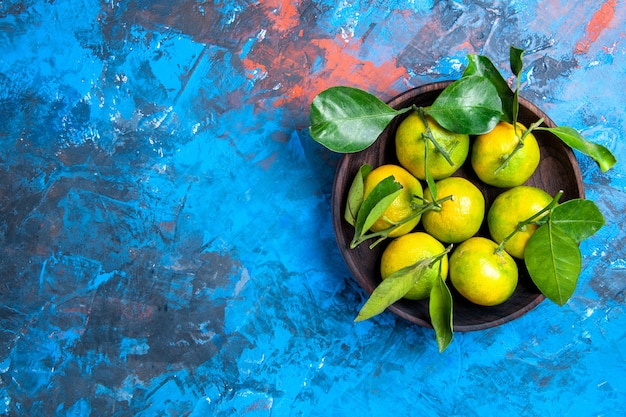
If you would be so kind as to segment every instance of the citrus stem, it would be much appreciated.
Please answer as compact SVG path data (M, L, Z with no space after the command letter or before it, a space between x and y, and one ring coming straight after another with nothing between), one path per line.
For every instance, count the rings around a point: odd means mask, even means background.
M523 230L527 226L531 224L540 224L540 221L537 221L537 219L543 216L547 212L551 211L558 203L563 193L562 189L555 196L551 202L545 207L527 219L519 222L515 228L512 233L505 237L495 250L494 253L497 254L503 251L506 244L515 234Z
M442 267L440 262L445 256L451 252L453 248L453 244L449 244L444 250L444 251L436 255L430 257L424 258L414 263L402 268L393 274L405 274L411 272L420 268L431 268L439 262L439 275L441 275L441 269Z
M433 210L440 211L443 202L454 199L454 196L455 195L451 194L447 196L437 200L431 201L426 200L422 197L414 196L418 199L419 199L425 203L424 207L435 206L431 209Z
M454 163L448 153L435 138L430 127L430 125L422 107L413 106L415 110L418 114L425 127L425 132L421 135L425 142L424 149L424 166L425 176L428 188L430 191L432 196L436 199L437 195L436 185L430 171L429 154L429 149L428 142L430 141L438 152L442 155L447 162L453 167ZM449 151L451 152L457 146L458 142L456 142Z
M421 119L425 126L426 132L422 134L424 138L429 140L434 146L442 155L451 166L455 165L448 152L438 142L434 137L427 118L422 107L415 107ZM450 149L451 152L458 143L458 142Z
M417 217L430 210L435 210L440 209L442 203L453 198L452 194L448 196L432 202L424 200L422 197L414 196L425 202L427 204L420 205L420 210L395 223L389 221L389 219L384 219L392 224L392 226L386 229L359 236L355 235L350 244L350 248L353 249L365 241L374 238L378 238L368 247L371 249L386 238L388 238L390 233Z
M436 264L436 263L441 261L443 258L445 256L451 252L453 247L453 244L449 244L444 250L444 251L439 254L429 258L431 261L428 265L429 268ZM440 262L439 267L439 275L441 275L441 269L442 267Z
M510 154L506 157L502 163L493 173L496 174L506 167L515 154L523 148L525 137L529 134L542 123L544 119L542 118L536 122L532 124L529 128L523 131L521 137L518 133L518 128L516 119L513 124L515 136L518 138L518 143Z

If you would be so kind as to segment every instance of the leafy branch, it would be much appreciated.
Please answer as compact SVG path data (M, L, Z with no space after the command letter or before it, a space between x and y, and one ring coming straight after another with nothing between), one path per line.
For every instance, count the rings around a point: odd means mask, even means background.
M516 85L513 91L488 57L468 54L468 65L461 78L472 78L478 76L488 79L495 88L502 104L502 120L507 121L516 126L519 110L519 94L521 83L521 75L523 68L523 50L510 46L510 66L516 80ZM598 165L603 172L609 171L617 161L614 155L604 146L587 140L576 130L570 127L552 127L540 126L544 120L540 120L532 125L524 134L529 133L533 130L541 130L550 132L558 138L569 147L578 151L592 158ZM521 142L523 146L523 138Z
M559 191L559 192L548 205L527 219L518 223L513 231L501 241L496 249L496 252L501 252L504 248L510 239L518 233L526 229L526 227L532 224L536 224L537 225L542 224L540 220L543 217L554 207L557 205L564 191Z
M427 211L439 208L442 203L452 198L450 195L436 201L426 201L418 196L414 196L411 205L414 213L399 221L393 222L384 217L384 213L403 189L402 185L392 176L387 177L378 183L365 198L364 193L364 186L365 178L372 170L371 166L364 164L360 168L351 185L348 196L344 217L355 229L353 238L350 243L351 250L369 239L377 238L369 247L372 248L385 239L394 231L405 224L420 216ZM388 228L375 232L367 233L375 222L382 217L392 225Z
M561 306L567 302L575 290L582 265L579 243L597 232L605 223L604 217L594 202L583 199L572 199L558 205L549 208L546 221L532 234L526 245L524 253L524 261L531 278L540 291L550 300ZM558 194L553 203L559 198Z
M453 304L451 294L442 276L441 260L449 254L453 245L449 245L443 252L434 256L425 258L411 265L405 267L391 274L376 287L366 302L361 308L355 320L356 322L365 320L380 314L391 305L402 298L416 285L422 280L426 278L427 271L434 267L438 268L437 277L430 292L429 303L429 309L440 352L446 349L453 337Z
M533 233L527 242L524 252L524 261L531 279L542 293L550 300L561 306L566 303L573 293L581 270L581 255L579 243L596 233L605 223L604 217L594 202L583 199L574 199L558 204L564 191L559 191L548 205L528 218L518 223L513 231L501 241L495 251L496 253L502 251L509 240L528 226L533 224L539 226Z

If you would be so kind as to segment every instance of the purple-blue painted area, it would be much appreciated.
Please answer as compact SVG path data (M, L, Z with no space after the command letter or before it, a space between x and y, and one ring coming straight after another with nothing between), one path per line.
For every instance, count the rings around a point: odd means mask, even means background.
M0 1L0 415L23 416L353 416L410 415L433 416L617 416L626 414L626 312L626 255L624 242L626 94L626 4L616 0L498 2L442 1L335 2L323 0L285 1L153 1ZM570 126L611 150L620 162L604 174L590 158L577 153L588 197L597 203L608 223L595 235L582 243L583 269L575 295L562 307L546 301L518 320L487 330L456 334L448 350L439 354L432 329L419 327L387 312L361 323L352 322L366 298L341 258L332 227L331 189L339 156L314 143L307 131L310 100L324 88L346 84L368 90L385 100L423 83L459 78L470 54L488 54L502 72L508 71L509 45L526 49L521 94L542 108L557 124Z

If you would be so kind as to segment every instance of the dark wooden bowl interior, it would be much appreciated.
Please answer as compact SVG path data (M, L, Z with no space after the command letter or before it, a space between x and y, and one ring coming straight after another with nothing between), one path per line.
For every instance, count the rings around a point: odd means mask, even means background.
M399 164L395 152L394 136L397 125L403 119L399 115L388 127L373 145L361 152L344 155L337 168L332 195L333 224L338 245L344 259L357 282L370 294L381 281L379 269L380 257L388 241L369 249L369 242L360 245L355 249L349 249L349 243L352 238L354 229L343 218L348 189L360 166L366 162L374 167L388 163ZM482 307L471 303L459 295L448 281L454 300L454 331L473 331L497 326L522 316L543 301L545 297L532 282L522 261L518 261L520 275L517 289L511 298L500 306ZM543 131L534 131L542 153L538 169L526 184L541 188L554 196L560 189L564 192L561 202L576 198L584 198L584 187L580 170L573 152L551 133ZM397 109L412 105L429 106L450 82L440 82L426 85L410 90L389 101L390 106ZM431 327L428 309L428 300L414 301L402 299L389 307L390 311L405 319L422 326ZM550 127L556 126L548 116L527 100L520 98L519 121L527 126L544 117L544 125ZM504 190L481 183L472 170L468 157L467 163L454 175L467 178L476 184L485 196L487 211L497 195ZM490 237L485 221L478 235Z

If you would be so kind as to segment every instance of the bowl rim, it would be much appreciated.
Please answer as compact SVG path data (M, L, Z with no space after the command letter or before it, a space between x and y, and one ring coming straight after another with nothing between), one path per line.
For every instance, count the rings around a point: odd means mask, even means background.
M348 163L355 153L349 153L342 156L336 168L331 197L332 218L336 241L348 269L362 289L371 294L375 288L370 281L364 276L353 258L348 256L343 248L347 243L340 232L343 226L343 211L340 203L343 197L340 193L345 191L340 190L339 178L347 175ZM526 314L546 299L545 295L540 292L532 299L518 309L508 314L495 319L475 324L453 324L453 331L458 332L465 332L481 330L499 326L514 320ZM403 103L410 101L423 94L442 90L455 81L453 80L428 83L409 89L391 98L387 103L391 107L397 109ZM565 155L571 165L574 174L576 191L580 198L585 198L585 190L579 165L574 153L569 146L564 146ZM431 321L408 313L404 309L400 308L398 302L390 305L387 309L399 317L424 327L432 328ZM556 127L556 125L548 115L533 103L520 95L519 100L519 105L525 107L539 118L543 118L545 126Z

